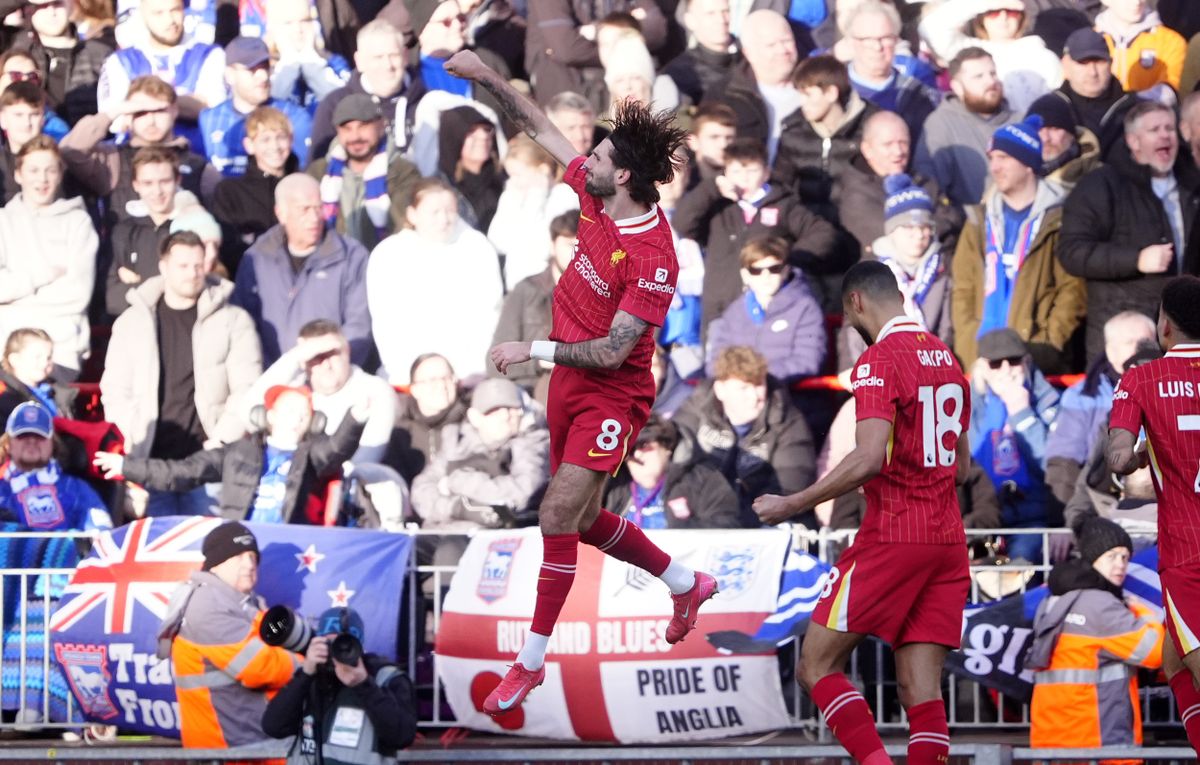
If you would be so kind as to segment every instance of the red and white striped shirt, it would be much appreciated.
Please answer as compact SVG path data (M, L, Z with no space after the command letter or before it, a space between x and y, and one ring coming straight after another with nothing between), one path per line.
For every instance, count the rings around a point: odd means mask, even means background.
M1164 569L1200 560L1200 344L1177 344L1162 358L1136 367L1125 373L1114 393L1110 428L1126 430L1136 436L1143 427L1158 501L1159 553L1159 568Z
M881 331L876 342L865 351L851 372L857 420L879 418L893 423L883 470L864 485L867 510L858 538L863 541L938 544L966 543L956 489L956 452L959 439L965 436L970 420L969 387L952 352L937 337L906 316L891 319Z
M585 191L587 173L582 167L587 158L580 156L569 164L563 180L578 193L580 204L580 221L574 257L555 288L553 299L551 341L574 343L607 336L616 310L622 310L655 326L662 326L675 293L678 267L669 223L655 204L645 215L616 221L603 212L603 202ZM652 385L650 368L654 347L653 331L647 330L622 365L615 371L589 370L600 376Z

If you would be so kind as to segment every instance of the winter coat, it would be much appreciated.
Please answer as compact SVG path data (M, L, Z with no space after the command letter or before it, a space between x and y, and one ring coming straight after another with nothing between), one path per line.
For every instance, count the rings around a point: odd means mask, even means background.
M72 125L84 116L98 112L96 90L104 60L117 48L113 27L103 27L79 41L68 51L47 48L32 29L23 30L6 49L27 51L48 80L44 85L48 98L47 106L61 114ZM78 35L73 25L69 34Z
M887 196L883 185L884 179L875 173L862 155L858 153L834 180L831 201L837 212L837 221L858 243L864 252L869 252L873 243L885 235L884 208ZM961 208L955 205L942 193L934 180L926 178L918 173L914 177L914 182L923 187L935 202L934 220L935 234L944 252L953 254L959 233L965 221Z
M107 140L113 120L102 111L80 119L62 140L59 146L70 176L94 196L107 198L108 215L114 221L127 215L125 204L138 197L132 188L132 158L137 149L145 145L133 139L126 143L118 145ZM203 203L208 204L222 175L200 155L192 152L186 138L176 137L165 142L160 146L174 151L180 161L180 187L197 195Z
M123 472L125 479L157 491L185 492L207 483L220 483L219 514L227 520L244 521L249 517L258 492L265 464L266 436L262 433L255 433L212 449L203 449L182 460L141 459L130 457L124 460ZM291 459L281 513L286 523L309 524L305 509L309 496L326 480L340 475L342 465L356 450L364 425L347 416L332 436L322 433L308 436L301 440Z
M980 47L991 55L995 63L997 75L1002 82L1006 99L1015 115L1023 115L1031 104L1040 96L1059 86L1063 82L1061 62L1040 37L1030 35L1011 40L988 40L972 36L970 26L975 18L988 11L1008 7L1003 1L989 0L948 0L924 15L920 25L920 33L938 59L949 62L966 47Z
M551 267L547 267L542 273L527 278L518 283L505 298L489 347L508 341L531 341L548 337L552 326L551 302L555 283ZM551 367L543 362L533 360L509 367L508 378L532 393L542 380L548 380ZM485 363L488 375L494 377L504 376L491 364Z
M706 252L702 300L702 326L706 326L723 312L728 305L738 299L741 290L740 269L740 251L749 240L766 235L785 237L791 246L790 263L807 270L823 265L822 271L832 270L837 253L838 235L833 225L808 210L791 192L772 186L748 225L739 204L721 195L714 181L704 181L681 199L672 218L672 228L680 237L697 241Z
M105 301L107 312L113 317L119 316L129 305L126 295L134 285L123 282L119 275L119 269L124 268L134 272L141 278L141 283L159 274L159 247L169 236L172 222L170 218L156 225L149 215L128 216L117 223L111 233L112 258L106 278Z
M94 285L99 240L82 198L59 199L42 208L31 208L20 193L0 210L0 337L7 338L12 331L25 327L41 328L49 334L54 344L53 358L55 365L77 372L90 349L90 324L87 313Z
M1046 480L1055 497L1064 504L1069 502L1075 491L1078 476L1088 459L1102 430L1106 430L1112 406L1112 397L1119 378L1106 357L1102 356L1093 362L1084 379L1064 390L1061 396L1057 415L1051 426L1046 448Z
M1017 273L1008 314L1007 326L1018 332L1042 367L1050 360L1058 360L1088 311L1084 281L1066 271L1055 255L1064 218L1061 189L1040 181L1030 216L1044 215ZM992 188L982 206L968 209L968 225L963 229L953 261L952 322L955 328L954 350L965 367L977 358L977 338L985 302L990 265L985 254L986 233L984 217L991 218L994 229L1003 232L1002 196Z
M705 102L725 104L736 113L736 135L740 138L752 138L766 145L769 139L772 125L767 105L760 92L754 75L748 63L743 58L734 64L727 77L711 86L706 93Z
M1093 359L1103 351L1103 326L1110 318L1126 310L1136 310L1156 318L1161 291L1168 280L1178 273L1200 274L1200 236L1195 235L1194 223L1200 208L1200 172L1183 152L1175 166L1185 232L1185 250L1174 255L1182 267L1153 275L1141 274L1137 268L1138 253L1148 245L1174 242L1173 232L1164 206L1152 189L1150 168L1135 163L1126 152L1115 152L1106 165L1083 177L1064 203L1062 228L1056 253L1066 271L1087 281L1087 359Z
M488 346L504 292L495 251L483 235L459 222L449 244L423 240L414 229L406 229L382 241L370 255L367 273L366 295L379 356L391 382L405 382L413 362L419 355L435 350L444 355L460 378L484 372Z
M1187 44L1179 33L1163 25L1157 12L1148 11L1143 19L1130 34L1119 34L1111 9L1097 15L1095 28L1103 34L1113 58L1112 69L1115 77L1126 91L1138 93L1164 82L1177 92L1180 85Z
M1119 147L1121 151L1126 151L1124 139L1124 116L1139 100L1135 94L1125 92L1120 83L1114 77L1105 92L1094 98L1084 96L1074 91L1069 82L1065 81L1053 94L1064 101L1070 106L1077 125L1090 131L1098 139L1101 159L1108 161L1114 148Z
M1050 575L1050 595L1039 604L1033 622L1033 638L1025 667L1034 670L1034 688L1031 709L1030 747L1038 748L1088 748L1104 746L1136 746L1142 744L1142 726L1136 667L1161 668L1165 628L1145 605L1123 602L1111 585L1082 560L1073 560L1057 565Z
M1043 163L1043 178L1062 187L1068 193L1076 186L1082 177L1102 164L1099 141L1091 131L1081 126L1076 128L1076 142L1074 151L1068 152L1068 156L1058 158L1054 161Z
M408 224L406 215L412 190L421 177L416 167L395 150L389 149L387 173L387 194L390 199L389 222L382 235L376 235L373 230L370 236L359 236L357 231L347 232L344 212L340 201L335 224L337 233L354 238L369 249L387 236L403 229ZM328 168L329 160L326 156L315 160L310 164L306 172L320 183ZM366 226L371 226L370 221L363 210L361 223ZM365 179L360 179L360 183L364 183ZM345 172L349 172L348 165Z
M648 50L653 54L658 52L667 40L668 21L659 4L653 0L610 0L604 3L596 3L591 0L539 0L528 5L525 65L537 102L544 106L555 95L564 91L571 91L588 97L596 114L607 113L608 97L596 44L579 34L579 27L598 22L607 13L640 10L643 15L639 22Z
M836 210L828 209L835 179L842 174L858 151L864 122L879 108L862 100L857 93L852 92L841 124L831 132L808 121L802 110L796 110L784 120L779 138L777 153L771 176L771 182L798 195L802 202L829 219L836 219Z
M196 321L192 332L193 370L195 377L195 408L207 438L226 443L240 439L246 431L239 410L240 399L262 372L261 350L252 319L244 310L229 303L234 285L210 275L198 299ZM155 308L165 292L161 275L127 291L130 307L114 322L109 347L110 358L121 362L107 364L100 382L102 402L107 420L117 425L126 440L126 454L142 458L150 454L159 413L159 378L161 367Z
M246 309L254 320L262 340L263 362L269 365L295 344L300 328L314 319L328 319L339 325L350 346L352 363L362 366L371 351L371 321L367 306L366 279L368 252L359 242L327 229L315 252L307 256L299 274L293 269L283 227L276 225L263 234L247 251L238 269L232 303Z
M709 464L720 472L733 486L738 496L740 525L751 529L761 525L751 506L754 498L765 494L790 494L809 486L815 478L816 454L812 434L802 413L792 404L787 389L773 384L769 385L766 404L746 435L739 439L733 426L725 416L710 379L700 383L684 405L675 413L673 420L700 451L707 455Z
M0 366L0 421L7 423L8 417L19 404L29 402L41 403L41 399L26 385L17 379L12 373ZM80 389L74 386L46 380L50 387L50 395L58 411L56 417L75 418L75 405Z
M718 470L708 463L707 455L695 449L693 444L686 439L679 442L663 477L662 498L667 529L717 529L740 528L738 500L730 484ZM627 516L635 511L633 503L633 480L625 466L606 486L603 497L603 506L618 514Z
M270 697L288 682L299 662L296 656L284 648L265 645L258 636L266 605L258 594L244 595L209 571L194 571L172 596L164 622L170 629L169 651L178 699L182 743L185 748L224 748L260 742L264 737L260 721ZM166 652L160 647L160 658L167 658Z
M940 188L953 203L960 205L979 204L990 176L988 166L987 151L993 132L1020 116L1005 105L991 117L971 112L958 97L948 96L928 118L919 140L916 144L912 164L918 173L934 179Z
M755 322L747 305L753 294L745 289L742 299L734 300L709 327L706 356L706 373L713 377L716 358L723 349L732 346L750 346L766 357L769 375L782 382L788 382L820 373L828 348L824 313L802 275L793 275L772 298L759 322Z
M741 64L742 56L736 45L731 45L729 50L721 52L713 51L703 46L696 44L673 59L662 69L661 73L671 78L678 89L681 99L681 106L698 105L704 101L708 95L733 69Z
M471 131L483 124L492 124L482 112L472 106L459 106L446 109L441 112L438 122L438 175L459 195L460 207L465 207L461 217L476 230L486 233L495 215L505 183L499 164L495 138L492 145L492 158L485 162L479 173L472 173L461 167L459 160L464 142Z
M450 426L456 426L465 420L467 405L461 394L446 409L431 416L422 414L415 400L409 394L402 394L397 401L396 420L385 463L397 469L409 484L424 470L441 448L444 431Z
M467 421L447 426L442 433L440 447L424 470L412 483L412 507L423 518L423 526L448 532L509 526L520 520L536 516L537 503L550 478L550 457L549 432L542 417L532 412L525 412L518 434L503 445L491 448L484 443L475 428Z
M235 275L245 251L264 233L278 222L274 209L274 191L281 178L297 170L298 162L293 155L285 165L284 176L267 175L258 166L254 157L249 157L245 175L223 179L216 188L210 210L222 228L222 241L219 258L229 273Z

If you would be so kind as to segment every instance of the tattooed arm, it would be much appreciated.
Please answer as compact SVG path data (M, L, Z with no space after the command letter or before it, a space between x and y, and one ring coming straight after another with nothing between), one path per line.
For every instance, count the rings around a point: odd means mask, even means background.
M493 95L514 124L565 166L578 156L571 144L536 105L522 95L503 78L481 61L475 53L470 51L459 51L443 65L446 71L460 78L472 80Z
M554 343L554 363L577 368L616 369L623 364L649 326L648 322L619 309L613 319L607 336L576 343ZM490 353L491 360L502 374L506 374L510 365L530 361L531 342L506 342L495 346Z

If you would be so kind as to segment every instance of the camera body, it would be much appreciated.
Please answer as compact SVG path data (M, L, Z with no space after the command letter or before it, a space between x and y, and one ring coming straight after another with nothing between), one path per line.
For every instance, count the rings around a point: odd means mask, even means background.
M358 614L348 607L332 608L322 613L317 622L316 628L300 614L288 606L280 604L268 609L260 625L260 637L267 645L284 648L295 653L306 653L313 637L317 635L335 635L330 644L330 657L325 666L332 670L332 661L348 666L357 665L363 655L363 623Z

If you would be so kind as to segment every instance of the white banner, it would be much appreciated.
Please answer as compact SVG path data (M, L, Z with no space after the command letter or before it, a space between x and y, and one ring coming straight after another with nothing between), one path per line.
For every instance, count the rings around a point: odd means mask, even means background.
M775 655L741 655L716 649L705 636L729 629L753 635L776 608L782 564L791 540L787 532L777 530L648 532L652 540L676 559L693 568L711 573L719 580L719 594L703 606L695 632L673 647L662 639L673 609L667 586L647 573L581 544L575 582L549 645L546 682L531 693L522 707L495 720L482 712L482 703L519 651L532 617L543 550L538 529L477 533L463 556L445 602L437 642L437 667L455 716L463 727L561 739L628 743L694 741L779 729L788 725Z

